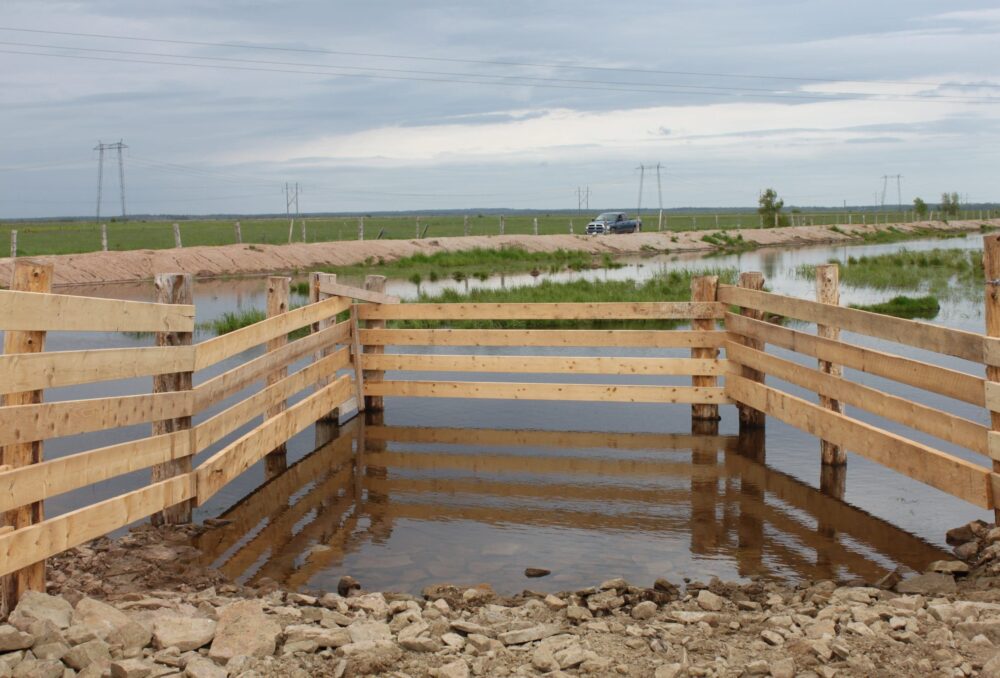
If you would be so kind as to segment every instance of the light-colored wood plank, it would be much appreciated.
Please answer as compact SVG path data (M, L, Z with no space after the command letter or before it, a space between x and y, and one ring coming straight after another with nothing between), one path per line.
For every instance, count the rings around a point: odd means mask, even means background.
M367 275L364 282L365 289L380 293L384 293L387 277L379 275ZM363 408L369 411L381 411L384 407L383 397L377 396L366 396L363 401ZM384 380L384 373L379 370L368 370L363 373L364 380L378 382ZM372 354L383 354L385 350L382 345L365 345L363 351L365 357ZM380 329L385 328L386 324L385 320L369 320L365 322L366 329Z
M709 403L724 404L733 402L723 394L724 388L698 388L686 386L627 386L578 384L479 382L388 381L366 384L365 395L397 396L529 400L555 400L612 402L683 403Z
M983 258L985 286L984 291L984 309L986 334L992 337L990 341L995 343L1000 334L1000 283L997 282L1000 277L1000 238L995 234L990 234L983 237ZM1000 381L1000 363L991 359L993 352L987 347L987 355L986 378L991 382ZM990 408L990 422L992 431L1000 431L1000 413ZM990 478L997 478L996 474L1000 469L1000 460L994 458L991 464L994 475ZM993 491L993 504L1000 507L1000 492L994 491L998 489L991 483ZM994 511L995 522L1000 522L1000 509Z
M273 318L287 313L289 309L291 278L286 276L272 276L268 278L266 309L267 318ZM287 469L286 445L283 441L265 456L265 478L269 479L275 477ZM285 411L287 403L281 398L271 398L264 415L266 420ZM282 333L268 340L265 346L266 354L281 350L288 342L288 334ZM266 375L266 385L270 386L282 381L287 375L287 364L281 364Z
M815 269L816 300L821 303L839 307L840 300L839 277L839 267L837 263L817 265ZM840 447L825 440L820 441L822 463L829 465L842 465L846 463L846 452ZM816 330L817 336L832 340L840 340L840 327L818 323ZM821 372L838 377L842 376L843 370L840 365L824 360L818 360L818 366ZM837 413L843 413L843 407L840 401L825 394L820 394L820 405Z
M195 369L202 369L280 336L305 326L331 318L350 307L350 300L339 298L330 298L292 310L283 314L217 337L196 345Z
M358 312L359 306L356 304L351 306L350 324L351 322L351 358L354 369L354 379L355 395L360 411L365 407L364 389L364 376L362 363L363 357L361 344Z
M58 495L118 476L172 460L188 457L191 453L190 443L191 437L187 430L170 433L112 445L54 459L37 464L14 469L0 474L0 511Z
M925 405L829 374L814 370L793 362L746 347L731 341L726 347L727 357L742 364L753 364L766 374L807 389L818 394L858 407L878 416L891 420L984 455L988 455L987 428L981 424Z
M395 296L389 295L373 290L358 288L329 281L321 280L319 290L323 293L332 296L339 296L364 302L379 304L399 304L400 298Z
M165 373L192 370L194 358L194 346L172 346L65 351L31 354L23 353L0 356L0 393L6 393L148 376Z
M147 395L123 396L66 401L28 405L0 407L0 445L48 439L151 422L160 419L194 415L194 401L191 393L176 392Z
M0 290L0 330L83 331L117 332L194 331L195 306L163 304L34 292Z
M205 461L194 471L197 481L197 500L201 505L232 480L242 474L279 443L285 441L314 423L323 413L336 407L353 395L350 377L345 375L276 416L267 420Z
M761 412L738 402L739 420L740 432L765 427L765 415ZM741 272L738 281L738 286L761 291L764 287L764 277L762 272ZM751 366L741 364L740 373L744 378L763 383L764 379L763 373ZM737 336L735 340L752 348L763 350L764 346L763 342L746 337ZM748 308L739 308L738 314L760 320L763 319L763 312Z
M992 508L989 484L989 470L985 468L841 414L836 413L796 397L738 376L729 376L724 389L730 397L739 402L744 402L790 425L832 442L920 482L924 483L982 508Z
M691 298L693 302L713 303L717 300L718 282L718 276L698 276L691 278L690 284L691 292ZM712 404L693 404L691 408L692 420L712 421L720 419L718 405ZM718 379L712 375L693 374L691 381L693 387L700 388L713 388L718 386ZM704 348L699 347L691 349L691 358L697 360L713 360L718 358L719 352L718 348ZM717 325L714 318L692 320L691 325L693 331L714 331Z
M119 529L165 508L193 498L193 475L180 476L49 519L41 523L0 536L0 574L8 573Z
M449 303L440 304L426 303L410 303L394 305L361 304L359 311L360 319L494 320L545 319L561 320L584 319L591 320L614 319L669 319L722 318L725 310L724 305L714 302L703 303L685 302L603 302L599 303Z
M884 352L851 345L844 342L825 339L803 332L729 313L726 319L726 328L735 334L747 336L807 355L837 363L845 367L862 371L979 406L985 406L984 386L985 379L965 373Z
M361 342L367 346L403 345L410 346L493 346L546 347L551 346L574 347L663 348L720 347L728 337L726 331L706 332L683 330L471 330L449 329L361 329Z
M623 375L723 375L727 370L727 361L714 359L580 357L514 356L423 354L366 354L363 358L363 365L366 370L429 371L459 371L513 373L569 373Z
M809 322L816 322L853 332L961 358L980 363L984 362L986 339L982 334L953 329L918 321L901 319L881 314L731 286L722 286L720 290L720 301Z

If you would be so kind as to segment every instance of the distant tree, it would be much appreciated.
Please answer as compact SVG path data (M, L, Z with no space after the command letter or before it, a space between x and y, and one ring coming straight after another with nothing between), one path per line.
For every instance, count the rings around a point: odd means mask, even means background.
M915 212L918 218L923 219L927 216L928 212L928 206L922 198L918 197L914 199L913 204Z
M958 216L960 209L960 204L958 192L953 192L949 195L947 192L942 194L940 209L944 216Z
M776 226L786 226L790 223L786 215L781 214L784 204L783 199L779 199L775 189L769 188L760 195L759 202L758 213L761 215L764 227L768 228Z

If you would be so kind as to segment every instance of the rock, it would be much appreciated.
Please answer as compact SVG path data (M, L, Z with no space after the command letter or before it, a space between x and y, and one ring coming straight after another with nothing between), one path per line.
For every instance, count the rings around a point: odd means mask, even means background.
M152 671L153 667L142 660L136 659L124 659L113 661L110 666L111 678L146 678Z
M383 621L387 619L389 610L388 604L382 593L370 593L350 598L350 606L364 610L371 617L377 620Z
M188 661L185 667L185 676L188 678L225 678L229 675L226 669L219 666L209 659L201 656L195 656Z
M980 676L983 678L1000 678L1000 652L998 652L984 664Z
M543 601L550 610L557 611L564 609L568 606L568 603L562 599L552 594L548 594Z
M618 608L624 605L625 601L623 597L619 595L615 589L611 588L591 596L587 600L587 608L593 612L610 611Z
M441 635L441 640L446 646L461 649L465 646L466 639L457 633L448 632Z
M646 620L652 618L656 613L658 608L655 602L649 601L644 601L634 606L631 612L631 616L635 619L640 620Z
M897 567L879 579L874 584L874 586L880 589L889 590L893 589L902 579L902 575Z
M967 563L957 560L946 561L944 560L939 560L931 563L928 568L928 571L955 575L956 574L967 574L970 569Z
M995 644L1000 644L1000 620L995 621L971 622L964 622L957 624L954 628L957 633L969 639L981 634Z
M790 657L775 661L770 664L770 673L773 678L794 678L795 674L795 664L793 659Z
M744 666L744 672L748 675L770 675L770 668L768 662L762 659L751 661Z
M664 664L656 668L654 675L654 678L679 678L684 670L684 666L679 663L671 663L669 664Z
M450 623L451 629L467 635L474 634L484 635L488 637L492 637L496 634L492 629L464 620L455 620Z
M216 661L225 662L237 655L260 657L270 656L274 653L278 635L281 631L280 626L265 615L260 602L256 600L242 600L221 608L218 614L219 618L214 637L209 652L209 657Z
M909 578L897 585L896 591L900 593L930 595L954 593L958 590L952 575L931 572Z
M566 612L567 619L574 621L582 621L593 618L593 614L587 609L583 607L575 605L571 605L567 607Z
M32 649L33 654L39 659L61 660L71 647L62 641L56 641L44 643L40 643L36 641Z
M953 553L960 559L966 561L974 559L979 552L979 541L970 541L955 547Z
M0 625L0 652L7 652L30 648L34 644L35 640L34 636L28 633L23 632L8 624Z
M346 629L340 627L331 629L307 624L303 625L288 625L284 631L286 642L293 642L311 641L324 648L338 648L352 642L350 632Z
M62 598L35 591L26 591L22 595L18 604L11 615L11 619L26 619L50 622L60 629L65 629L70 626L73 613L73 609L69 602Z
M553 624L542 624L524 629L510 631L499 634L499 640L505 645L518 645L543 639L560 633L562 629L559 625Z
M611 590L618 591L625 591L628 587L628 583L622 578L615 578L602 582L598 587L600 591L607 591Z
M543 644L536 648L532 656L532 667L541 672L545 673L560 670L560 663L556 660L551 648Z
M583 663L588 658L587 654L579 644L573 643L569 647L556 651L554 655L560 669L567 669L575 667Z
M441 642L434 638L426 635L412 638L400 638L398 641L399 645L405 649L415 652L425 652L429 653L441 650Z
M437 669L437 678L469 678L470 674L469 667L465 660L459 659L443 666Z
M158 648L176 647L183 652L198 649L210 643L214 637L216 628L216 622L210 619L162 615L155 618L153 624L153 638Z
M761 632L760 636L768 645L777 646L784 644L784 638L781 634L769 629Z
M91 640L73 647L62 657L62 661L69 667L79 671L87 667L96 662L110 662L111 658L110 650L107 643L99 639L95 639Z
M99 638L111 644L119 644L126 648L142 648L150 643L152 636L151 632L143 625L135 621L125 613L111 606L93 599L85 597L78 602L72 616L73 624L79 624L89 629Z
M535 578L544 577L551 574L551 570L546 569L542 568L536 568L530 567L525 569L524 574L527 578Z
M312 640L299 640L301 641L286 642L282 648L282 656L287 656L299 653L311 654L316 652L319 648L319 644Z
M14 678L63 678L66 668L60 661L52 660L25 659L18 664L14 669L12 673Z
M985 532L986 523L980 520L976 520L959 527L948 530L946 534L946 539L949 544L955 545L965 543L974 540L981 534Z
M349 597L353 591L360 590L361 586L360 582L353 577L345 575L339 580L337 590L338 594L343 597Z
M392 640L392 633L389 625L383 622L355 622L347 628L352 643L387 641Z
M706 589L702 589L699 593L696 600L699 606L704 610L716 612L722 610L725 601L719 596L711 592Z

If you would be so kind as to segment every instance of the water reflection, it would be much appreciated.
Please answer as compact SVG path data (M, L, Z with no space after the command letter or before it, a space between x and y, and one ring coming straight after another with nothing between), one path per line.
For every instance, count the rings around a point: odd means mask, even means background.
M750 577L876 579L895 566L917 571L947 554L920 539L833 496L843 490L843 477L826 479L823 492L765 465L764 431L740 437L717 435L713 428L686 435L408 427L383 425L376 414L316 433L324 444L280 475L221 514L228 523L197 538L205 564L214 564L230 577L255 583L267 577L292 587L334 589L341 574L352 574L368 588L416 591L430 583L488 581L501 591L569 589L618 574L643 585L658 577ZM529 581L522 576L525 566L552 569L551 577Z

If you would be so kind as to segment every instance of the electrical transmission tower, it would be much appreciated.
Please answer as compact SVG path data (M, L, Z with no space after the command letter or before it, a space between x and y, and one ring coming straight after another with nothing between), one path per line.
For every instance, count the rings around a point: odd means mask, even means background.
M578 186L577 190L578 206L578 213L585 209L589 210L589 199L591 191L589 187L584 188Z
M292 207L294 204L294 213L295 217L299 217L299 198L300 190L298 182L291 184L286 182L285 186L286 208L286 216L291 217L292 215Z
M898 173L895 177L897 185L897 196L898 208L901 213L903 209L903 204L901 194L901 180L904 176Z
M98 163L98 181L97 192L96 221L100 222L103 182L103 168L105 155L105 151L109 151L113 150L117 152L117 157L119 173L121 212L122 218L126 219L126 203L125 198L124 175L123 150L129 147L123 143L121 139L119 142L106 144L99 141L98 145L93 149L99 152Z

